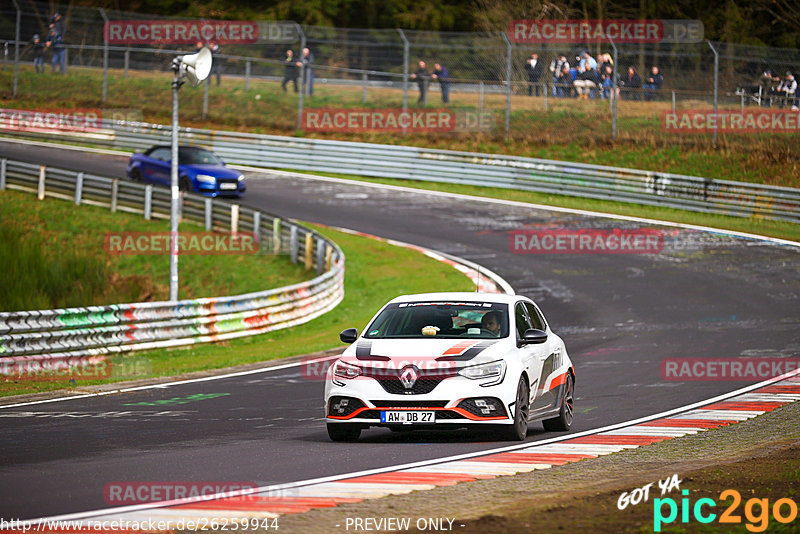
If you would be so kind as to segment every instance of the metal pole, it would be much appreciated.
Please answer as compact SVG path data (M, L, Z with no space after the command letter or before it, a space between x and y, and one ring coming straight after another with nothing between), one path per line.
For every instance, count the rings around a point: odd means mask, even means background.
M368 75L366 70L362 74L362 103L366 103L367 99L367 91Z
M208 97L210 81L210 76L205 79L204 84L203 96L202 115L201 115L203 120L207 119L208 109Z
M12 0L16 9L16 19L15 42L15 49L14 72L13 90L12 95L16 98L18 90L18 79L19 57L20 28L21 26L21 11L16 0Z
M505 128L505 136L508 140L510 133L510 113L512 82L512 45L505 32L501 33L501 34L507 46L506 71L507 69L506 78L506 82L507 86L506 91L506 105Z
M409 68L409 43L402 29L397 28L397 30L403 42L403 111L406 112L408 107L408 90Z
M484 100L484 83L481 79L479 82L479 110L483 112Z
M304 104L304 93L305 89L304 82L304 76L305 74L303 65L301 61L300 74L300 83L298 105L297 130L302 130L302 120ZM306 46L306 37L300 25L296 23L295 24L301 39L301 47L299 57L302 58L302 51Z
M618 93L617 95L618 88L617 84L618 78L618 49L613 41L609 36L609 41L613 50L613 67L612 80L613 84L612 89L612 140L616 140L617 136L617 107Z
M128 77L129 64L130 60L130 50L129 48L125 50L124 55L124 78Z
M674 89L672 92L672 110L673 114L676 113L676 95Z
M104 33L103 45L103 72L102 93L101 102L105 103L107 95L108 75L108 60L109 62L108 53L108 43L105 37L106 32L102 32ZM104 24L107 25L109 21L103 8L99 8L99 11L104 21Z
M170 267L169 300L176 303L178 299L178 282L179 278L178 265L178 223L180 196L178 178L178 119L178 94L181 83L180 78L180 58L176 58L173 62L173 68L175 72L174 79L172 83L172 114L171 159L171 199L170 222Z
M245 91L249 90L249 86L251 69L251 63L250 61L246 61L245 66L245 88L244 86Z
M713 101L714 108L714 127L712 135L712 144L716 145L717 139L717 126L718 98L718 80L719 60L719 56L717 51L709 39L706 41L714 54L714 103Z

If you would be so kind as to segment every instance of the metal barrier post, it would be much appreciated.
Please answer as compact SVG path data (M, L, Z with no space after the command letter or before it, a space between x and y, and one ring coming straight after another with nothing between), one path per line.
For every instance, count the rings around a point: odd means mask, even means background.
M14 6L16 10L16 18L15 43L14 77L12 94L15 98L17 96L18 86L19 52L20 33L21 21L21 10L16 0L13 0Z
M277 255L280 253L281 247L281 222L280 218L276 217L273 220L273 253Z
M118 179L114 178L116 179L112 179L111 200L110 205L110 209L112 213L116 211L117 207L118 191Z
M150 220L152 216L152 192L153 188L152 185L148 185L145 187L144 210L144 220Z
M365 70L362 74L362 103L366 103L367 99L367 88L368 76L366 71Z
M305 75L304 66L301 61L300 72L300 81L298 105L297 130L302 130L302 121L304 102L304 94L305 90L304 77ZM302 51L306 46L306 36L299 24L295 23L301 39L301 50L300 55L302 58Z
M253 232L255 241L259 246L260 250L260 240L261 242L260 236L261 216L261 212L256 210L253 214Z
M482 113L483 110L484 104L484 83L481 79L481 81L479 81L479 109Z
M502 36L507 46L506 69L506 105L505 128L505 136L507 140L510 135L510 113L512 84L512 45L505 32L502 32Z
M204 209L204 215L205 231L211 231L213 226L213 198L206 198L204 201L205 204Z
M210 76L205 79L203 89L203 101L201 118L204 120L207 118L208 110L208 96L210 81Z
M613 50L613 72L612 76L613 80L612 91L612 139L616 141L617 135L617 111L618 89L618 49L613 41L609 36L609 41Z
M409 68L409 43L402 29L397 29L403 42L403 111L406 112L408 107L408 90Z
M0 161L0 190L6 190L6 181L7 159L3 157Z
M76 179L75 196L74 201L76 205L81 205L82 195L83 184L84 176L84 172L78 172Z
M238 233L239 219L239 204L231 204L231 233Z
M324 264L326 244L322 239L318 239L316 245L316 270L317 274L322 274L325 270L325 264Z
M293 263L297 263L298 259L299 248L298 237L298 229L296 225L292 225L290 228L290 261Z
M547 112L548 102L548 90L547 81L543 82L543 110Z
M38 199L43 200L45 196L45 184L46 166L42 165L40 168L38 183Z
M251 69L251 61L246 61L245 66L245 83L244 87L245 91L249 90L250 77Z
M124 52L124 78L128 78L128 74L130 58L130 48L126 48Z
M103 72L102 93L101 102L105 103L107 95L108 77L108 44L104 31L103 48ZM99 8L99 11L103 19L105 24L107 25L109 21L103 8Z
M717 120L716 120L718 108L718 82L719 60L719 54L709 39L706 41L714 54L714 98L713 96L714 114L715 117L712 138L712 144L716 146L717 138Z
M672 110L673 114L676 113L676 95L674 89L672 92Z

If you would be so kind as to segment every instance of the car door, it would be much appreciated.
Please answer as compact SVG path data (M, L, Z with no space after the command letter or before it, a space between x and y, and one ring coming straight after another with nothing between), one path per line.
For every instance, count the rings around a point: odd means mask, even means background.
M550 348L551 341L548 336L548 340L540 344L528 344L521 346L524 350L527 363L527 368L531 381L531 403L533 404L534 399L542 394L542 388L547 377L543 376L543 366L550 354ZM542 330L546 330L546 325L543 324L543 320L533 307L531 303L524 301L520 301L515 306L515 316L517 324L518 335L522 338L525 330L533 328Z
M517 350L524 370L526 370L530 379L530 402L535 398L535 393L539 386L538 382L538 378L540 374L540 365L538 361L539 356L539 352L536 345L530 344L523 344L522 341L526 330L533 328L526 309L523 302L519 300L514 307L514 316L515 332L517 343Z
M171 184L171 150L168 148L159 148L152 151L148 158L145 176L148 181L168 186Z
M551 332L548 332L548 326L541 311L532 302L523 302L534 329L535 328L549 333L547 342L535 346L539 349L536 354L536 360L538 363L538 391L536 392L537 400L531 406L531 412L534 413L540 409L544 410L552 406L556 399L554 398L552 393L543 389L548 379L560 365L560 346L555 339Z

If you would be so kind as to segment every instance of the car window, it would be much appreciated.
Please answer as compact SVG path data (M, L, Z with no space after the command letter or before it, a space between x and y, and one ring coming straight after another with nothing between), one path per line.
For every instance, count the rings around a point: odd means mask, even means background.
M171 160L171 150L168 148L157 148L150 153L148 157L162 161L167 161Z
M533 328L527 316L524 304L520 302L515 305L515 319L518 337L520 339L522 339L525 331L529 329Z
M182 148L179 152L179 161L183 164L198 164L221 165L221 160L211 152L207 150L199 148Z
M545 330L546 328L545 322L543 317L539 311L533 304L526 302L525 306L528 312L529 317L534 328L542 330Z
M368 327L365 334L365 338L426 338L430 337L463 338L492 338L507 337L509 333L508 306L504 304L472 302L413 302L409 303L390 304L378 315Z

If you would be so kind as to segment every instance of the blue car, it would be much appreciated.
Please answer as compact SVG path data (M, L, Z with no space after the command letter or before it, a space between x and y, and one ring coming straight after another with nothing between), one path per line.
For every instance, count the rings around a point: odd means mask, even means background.
M179 186L182 191L194 192L213 197L221 196L232 197L241 197L246 190L245 176L240 172L226 167L221 158L204 148L189 146L179 146ZM143 153L134 153L129 160L127 175L130 180L170 186L171 168L171 147L167 145L158 145L152 147Z

